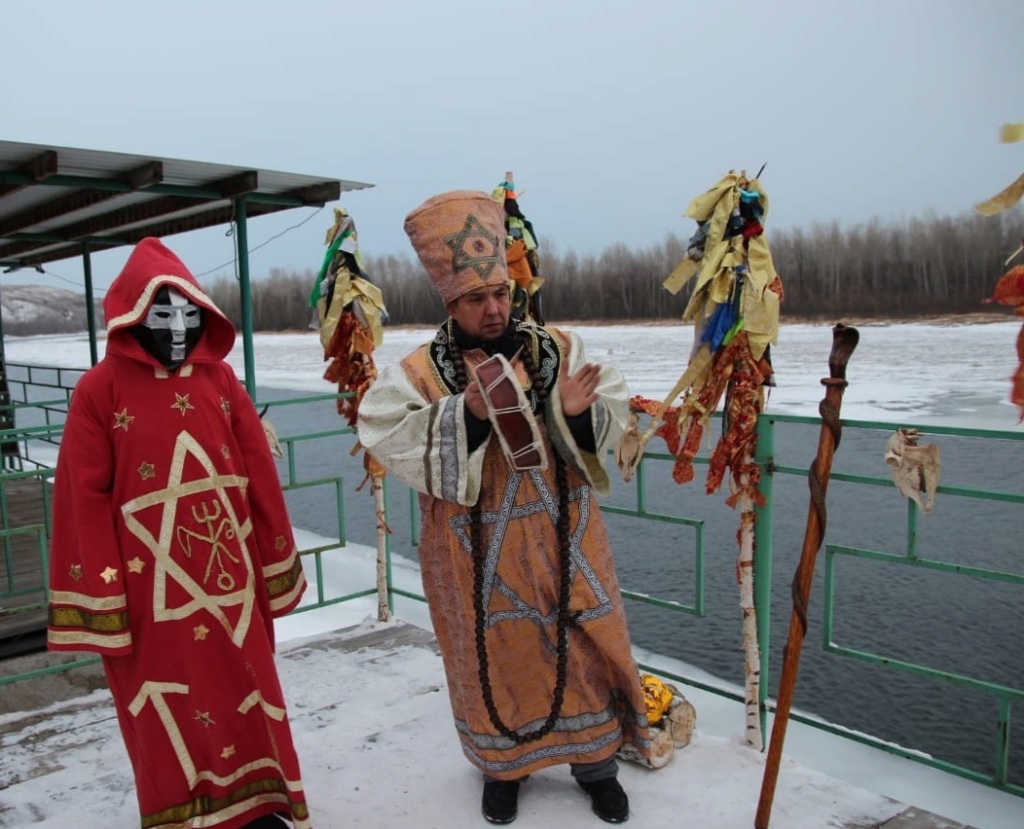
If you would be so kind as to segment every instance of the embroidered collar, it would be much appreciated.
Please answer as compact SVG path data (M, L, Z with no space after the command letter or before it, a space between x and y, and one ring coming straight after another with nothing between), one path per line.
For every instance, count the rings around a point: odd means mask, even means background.
M523 347L529 351L545 388L550 392L558 376L561 355L555 338L543 328L523 321L512 320L504 333L496 339L487 341L469 336L458 327L450 317L441 325L428 349L430 359L437 377L452 395L463 391L458 385L450 346L453 340L462 351L480 348L490 356L500 352L510 361ZM535 408L539 405L535 390L531 388L527 394Z

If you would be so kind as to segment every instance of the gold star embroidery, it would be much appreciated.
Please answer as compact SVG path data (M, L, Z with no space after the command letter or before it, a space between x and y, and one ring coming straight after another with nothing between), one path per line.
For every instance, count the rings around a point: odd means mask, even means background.
M222 751L220 755L222 759L227 759L234 755L236 751L234 745L230 745L225 747Z
M130 423L136 418L133 416L128 414L126 407L122 411L113 413L115 422L113 427L114 429L123 428L127 433Z
M222 397L220 400L220 406L225 415L230 415L231 410L230 401Z
M230 459L230 448L226 444L222 444L221 450L222 456L226 459Z
M200 624L194 627L194 639L197 641L205 641L206 636L210 633L209 629L203 624Z
M133 574L141 574L145 566L145 562L137 556L136 557L128 561L127 564L129 572Z
M209 712L203 712L196 710L194 719L205 727L215 723L210 716Z
M171 406L171 408L177 408L183 416L185 418L187 410L194 410L195 407L189 402L189 392L183 395L176 393L175 394L176 401Z
M155 478L155 465L149 462L143 462L139 467L137 471L141 478L144 480Z
M82 565L78 564L72 564L70 568L69 574L72 579L76 581L80 580L83 575Z
M118 573L117 569L112 568L108 566L105 570L99 574L106 584L111 584L117 580Z
M286 548L287 544L287 540L283 535L279 535L275 542L275 547L278 552L282 551Z

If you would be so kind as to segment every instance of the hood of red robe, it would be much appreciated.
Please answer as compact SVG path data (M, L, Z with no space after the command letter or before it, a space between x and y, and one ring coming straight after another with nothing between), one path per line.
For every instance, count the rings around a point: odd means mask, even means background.
M103 303L107 334L106 353L126 356L162 368L160 362L141 345L128 330L144 320L158 290L165 285L176 289L206 311L203 334L183 364L217 362L226 358L234 344L235 327L214 304L182 261L157 238L145 238L137 244L121 271L108 290Z

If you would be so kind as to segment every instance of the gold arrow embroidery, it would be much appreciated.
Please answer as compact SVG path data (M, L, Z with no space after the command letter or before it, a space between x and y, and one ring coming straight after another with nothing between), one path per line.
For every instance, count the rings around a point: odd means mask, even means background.
M189 694L189 686L178 683L163 683L147 681L142 684L137 695L127 709L135 718L140 715L147 703L151 703L163 726L176 755L182 771L191 788L200 780L208 780L217 785L226 786L257 769L269 768L274 770L290 783L279 763L271 757L262 758L241 766L229 775L218 775L208 770L198 771L187 747L166 696L174 694ZM243 714L247 713L258 700L264 715L279 721L283 720L284 710L266 704L256 690L240 704L237 710Z

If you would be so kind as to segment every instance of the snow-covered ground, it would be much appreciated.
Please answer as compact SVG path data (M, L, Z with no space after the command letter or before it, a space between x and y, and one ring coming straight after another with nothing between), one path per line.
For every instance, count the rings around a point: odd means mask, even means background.
M461 756L451 720L440 661L424 648L410 648L379 662L359 653L316 651L316 658L289 659L311 639L354 624L374 628L375 602L365 599L280 619L281 665L314 826L465 829L485 825L479 811L480 781ZM860 325L861 342L850 364L843 417L941 423L1005 429L1015 428L1018 412L1007 401L1019 320L977 325ZM1024 801L793 723L789 729L771 826L792 829L874 825L901 810L888 797L982 829L1020 829L1024 824ZM99 719L66 703L44 710L32 733L0 741L0 827L127 829L137 824L132 780L112 710ZM742 745L743 713L735 702L687 689L699 717L695 739L663 769L653 772L626 764L621 775L632 802L631 826L742 829L752 826L765 756ZM576 326L593 360L614 363L625 373L633 392L660 400L684 368L693 332L683 326ZM786 325L773 355L778 381L769 405L777 412L815 414L832 338L830 325ZM328 392L316 333L255 336L256 376L259 386ZM575 828L602 826L562 767L536 776L523 788L518 826ZM89 361L85 336L6 338L7 361L83 368ZM351 546L324 555L328 596L372 586L374 552L364 547ZM385 366L431 335L427 329L388 330L376 361ZM397 586L421 592L415 564L399 559L394 563ZM397 608L400 618L429 629L429 619L422 604L402 600ZM50 771L28 780L27 769L39 767L39 753L66 736L59 752L46 759ZM639 659L691 676L697 671L641 652ZM316 547L318 540L299 531L300 548ZM411 701L407 689L438 688ZM241 376L241 344L230 357ZM0 715L0 732L18 715Z

